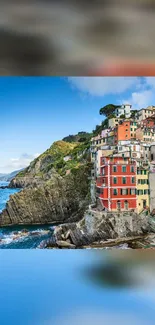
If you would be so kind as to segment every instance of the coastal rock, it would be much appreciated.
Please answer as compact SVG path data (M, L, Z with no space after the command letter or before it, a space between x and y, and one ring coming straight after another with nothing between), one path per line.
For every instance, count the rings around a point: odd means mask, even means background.
M147 234L150 230L150 217L145 215L138 215L134 212L110 213L105 213L97 211L90 210L85 213L84 218L78 222L73 224L63 225L55 227L53 235L56 242L61 241L64 237L69 239L71 243L77 247L80 247L89 245L92 243L102 241L106 241L110 239L116 240L118 238L120 239L125 237L127 238L135 236L143 235Z
M59 248L63 248L72 249L76 248L76 246L66 241L57 241L57 244Z
M10 198L6 205L6 209L0 214L0 226L15 225L46 224L55 223L74 222L82 219L85 211L89 204L89 183L88 176L90 172L90 168L86 165L76 170L76 173L71 173L67 176L61 177L57 172L53 172L50 179L46 181L41 185L24 188L22 191L10 196Z

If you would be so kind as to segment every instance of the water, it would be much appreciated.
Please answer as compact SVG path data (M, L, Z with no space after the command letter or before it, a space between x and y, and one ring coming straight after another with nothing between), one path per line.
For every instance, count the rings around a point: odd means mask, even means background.
M17 248L27 249L28 248L37 248L43 239L44 240L48 239L52 234L53 230L53 226L47 225L39 225L35 226L16 226L10 227L0 228L0 249L12 248L16 249ZM9 196L20 191L20 189L0 189L0 212L5 208L6 204L6 203L9 199ZM0 182L0 186L8 186L9 182ZM27 230L24 233L23 230Z
M9 196L20 191L20 189L2 189L0 188L0 212L5 208L6 204L6 203L9 199ZM0 182L0 187L2 186L8 186L9 184L9 182Z
M154 285L148 286L150 278L145 270L145 279L141 281L146 283L144 288L113 287L114 280L115 268L113 273L112 286L107 286L106 281L98 284L95 281L95 276L90 277L89 273L93 267L100 263L110 268L110 262L107 257L111 254L101 254L97 251L77 250L0 250L0 257L0 324L5 325L15 324L18 325L92 325L154 325L154 305L155 301L154 296ZM118 265L116 271L118 277ZM127 272L124 269L124 277ZM145 268L142 264L140 269ZM124 265L128 264L124 261ZM131 268L132 275L134 276Z

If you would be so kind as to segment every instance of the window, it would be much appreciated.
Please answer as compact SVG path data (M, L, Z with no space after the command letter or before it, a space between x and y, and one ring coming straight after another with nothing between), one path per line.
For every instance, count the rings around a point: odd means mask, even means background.
M128 129L126 129L126 132L128 132Z
M125 184L126 184L126 177L123 177L122 179L122 183Z
M147 171L146 170L143 171L145 176L146 174L147 176Z
M131 137L133 137L133 134L131 132Z
M131 128L131 131L133 131L133 128Z
M148 190L144 190L144 195L148 194Z
M133 174L134 170L134 166L131 166L130 168L130 172L132 172Z
M128 135L125 136L128 137Z
M117 178L115 176L113 179L113 183L116 184L117 184Z
M135 195L136 193L136 189L130 189L130 195Z
M121 189L121 195L128 195L128 189Z
M143 190L138 190L138 195L143 195Z
M117 172L117 166L113 166L113 172Z
M135 182L135 177L132 177L131 179L131 183L134 184Z
M126 172L126 166L122 166L122 172Z
M140 178L139 180L138 178L138 184L142 183L141 182Z
M114 189L113 192L114 195L117 195L118 193L117 189Z

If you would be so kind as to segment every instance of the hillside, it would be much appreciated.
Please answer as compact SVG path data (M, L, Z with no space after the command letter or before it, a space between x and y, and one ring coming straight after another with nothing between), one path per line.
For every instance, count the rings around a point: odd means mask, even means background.
M5 209L0 216L0 226L9 225L22 224L24 225L29 224L60 223L77 221L81 219L85 210L88 206L90 202L90 177L92 165L90 161L90 143L88 140L80 143L71 143L63 141L54 142L51 147L33 161L31 163L27 168L17 174L14 179L10 182L10 187L18 187L23 188L22 191L11 196L7 204Z
M88 140L90 140L90 139L92 135L92 133L87 133L89 132L80 131L82 132L78 132L78 134L72 135L70 135L62 139L63 141L71 143L76 142L84 142Z
M75 168L77 168L86 163L90 161L90 154L89 152L90 142L86 141L82 143L72 143L66 142L61 140L53 143L51 147L30 163L30 165L26 168L17 174L15 178L10 182L10 187L24 187L26 186L40 184L46 180L50 179L54 169L60 176L64 176L70 171Z

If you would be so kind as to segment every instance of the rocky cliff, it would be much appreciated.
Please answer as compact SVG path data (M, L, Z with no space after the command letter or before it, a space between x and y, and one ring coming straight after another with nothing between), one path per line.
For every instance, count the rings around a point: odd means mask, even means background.
M91 172L91 164L89 161L89 151L87 142L85 145L81 144L79 145L75 143L71 144L63 141L57 141L50 148L31 163L29 167L19 173L10 183L10 187L16 187L23 188L19 193L12 195L7 203L6 208L0 216L0 226L20 224L38 224L71 222L81 219L85 210L88 206L90 202L90 181L89 177Z
M60 176L55 170L49 180L45 181L41 185L26 187L20 192L11 196L7 204L5 209L0 216L0 226L24 224L39 224L56 223L71 222L79 220L83 217L84 211L88 207L90 198L89 193L89 185L90 166L89 164L72 171L70 174L65 177Z
M145 214L139 215L135 213L131 212L113 213L105 213L89 209L90 210L86 211L84 217L78 222L67 224L63 224L55 227L54 233L52 238L47 241L42 243L43 247L76 248L80 248L88 245L95 244L99 243L99 246L102 247L102 241L105 247L109 240L113 240L113 243L118 242L123 239L125 243L128 239L141 238L150 232L152 229L150 221L150 217Z

